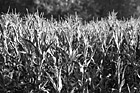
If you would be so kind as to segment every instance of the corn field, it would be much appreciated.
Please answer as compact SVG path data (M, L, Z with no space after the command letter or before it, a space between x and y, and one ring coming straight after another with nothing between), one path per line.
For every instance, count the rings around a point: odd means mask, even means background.
M28 14L21 18L19 13L10 13L8 14L4 14L0 16L0 93L140 93L140 48L139 44L140 38L140 19L136 19L132 18L127 20L118 20L116 17L116 13L112 13L106 18L102 18L101 20L93 21L83 24L81 20L78 16L70 16L65 20L57 21L53 18L49 20L44 18L43 15L36 13L32 14Z

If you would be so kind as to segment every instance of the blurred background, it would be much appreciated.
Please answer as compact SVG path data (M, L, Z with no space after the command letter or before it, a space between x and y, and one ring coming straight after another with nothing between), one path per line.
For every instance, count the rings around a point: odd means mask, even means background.
M102 17L107 17L109 13L113 11L118 13L117 15L118 19L129 18L132 16L136 18L139 17L140 13L140 0L0 0L0 14L14 11L15 12L16 10L17 14L19 11L21 15L23 15L27 13L33 13L37 11L37 9L40 13L43 12L44 12L44 17L48 18L52 18L51 17L52 14L55 19L63 18L67 15L73 15L76 13L84 20L89 21L93 19L93 16L95 20L96 18L100 19Z

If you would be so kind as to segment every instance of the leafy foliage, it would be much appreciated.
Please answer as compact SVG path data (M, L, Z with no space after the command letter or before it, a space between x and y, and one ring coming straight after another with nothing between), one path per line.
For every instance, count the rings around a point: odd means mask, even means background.
M107 19L103 19L99 21L92 21L83 25L79 17L75 16L72 16L66 19L68 20L57 21L53 19L47 20L37 13L33 14L29 14L21 18L19 14L9 14L1 15L0 24L0 88L0 92L5 93L9 92L12 93L20 92L23 93L139 93L140 88L139 81L140 76L139 73L140 68L139 59L139 23L139 19L122 20L117 20L116 13L112 12Z
M64 18L65 18L66 15L75 15L76 12L83 20L89 21L93 19L94 16L94 19L103 17L107 17L109 12L112 12L113 10L116 12L118 12L118 16L116 16L120 19L124 17L126 18L130 18L131 16L138 17L140 13L139 12L139 0L105 0L107 1L101 0L0 0L0 12L4 12L5 13L8 11L15 11L22 13L20 14L25 14L29 12L33 13L37 11L38 9L40 12L44 12L45 17L47 18L51 18L53 14L53 18L59 19ZM28 8L28 12L27 10Z

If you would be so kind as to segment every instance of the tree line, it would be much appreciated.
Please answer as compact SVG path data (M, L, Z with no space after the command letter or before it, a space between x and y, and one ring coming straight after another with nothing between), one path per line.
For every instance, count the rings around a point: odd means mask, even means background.
M122 18L130 18L131 16L136 17L138 17L140 12L140 1L138 0L0 0L0 12L2 13L6 13L9 9L10 13L12 11L20 12L22 14L26 14L28 9L28 12L32 13L37 11L38 10L40 12L44 12L44 16L48 18L49 18L52 16L55 18L60 19L58 18L63 18L67 15L73 15L76 13L83 19L89 21L93 19L93 17L96 18L100 18L108 16L108 13L114 11L118 13L117 16L119 19Z

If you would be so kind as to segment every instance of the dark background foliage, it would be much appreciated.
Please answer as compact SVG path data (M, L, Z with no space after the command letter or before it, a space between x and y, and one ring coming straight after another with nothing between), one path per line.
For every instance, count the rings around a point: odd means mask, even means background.
M59 18L64 18L65 15L73 15L76 13L85 20L87 20L88 21L93 19L94 16L95 20L97 18L105 17L109 14L107 13L114 11L118 13L117 17L120 19L121 18L130 18L131 16L136 17L138 17L140 12L140 1L138 0L0 0L0 12L2 13L6 13L8 10L13 11L19 12L22 14L28 13L27 12L27 10L32 13L37 11L38 9L39 11L40 12L44 12L44 16L48 18L50 18L53 14L53 17L58 19Z

